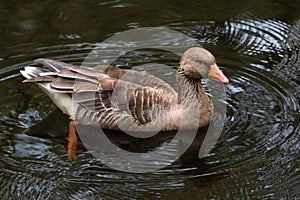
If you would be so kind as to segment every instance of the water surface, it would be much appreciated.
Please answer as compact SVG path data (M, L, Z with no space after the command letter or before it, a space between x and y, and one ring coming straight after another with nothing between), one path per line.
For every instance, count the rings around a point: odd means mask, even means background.
M300 181L299 94L300 4L296 1L285 2L272 0L256 1L209 1L187 2L174 1L158 2L122 1L118 0L105 2L57 1L34 2L26 3L17 1L0 3L1 38L0 53L0 196L6 199L149 199L157 198L166 199L266 199L271 198L294 199L300 196ZM232 82L226 86L227 104L227 116L224 128L217 144L209 155L201 160L195 160L187 166L177 162L170 166L153 173L141 174L131 174L113 170L102 164L84 150L79 150L77 161L68 161L64 139L55 139L35 137L24 134L25 130L45 118L55 107L49 98L34 85L22 84L23 79L18 71L26 65L32 65L35 58L46 57L80 65L88 53L101 42L116 33L133 28L148 26L164 26L185 34L193 38L214 54L220 67ZM167 69L151 68L145 70L151 73L171 78L179 58L148 49L134 52L121 58L118 64L126 68L134 68L139 65L158 61L173 67Z

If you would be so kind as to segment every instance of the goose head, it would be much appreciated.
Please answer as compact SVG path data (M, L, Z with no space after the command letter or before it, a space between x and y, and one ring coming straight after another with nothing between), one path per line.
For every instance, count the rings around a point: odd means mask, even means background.
M229 84L229 80L217 66L215 57L208 51L203 48L197 47L192 47L185 51L180 61L178 70L182 73L188 78L195 79L209 78L212 79L217 80L225 84Z

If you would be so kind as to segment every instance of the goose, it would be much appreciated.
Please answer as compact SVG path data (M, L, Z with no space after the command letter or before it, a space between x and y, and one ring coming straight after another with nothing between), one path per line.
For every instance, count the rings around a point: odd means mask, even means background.
M122 69L111 66L99 65L92 68L81 67L55 60L43 58L35 60L36 63L44 65L48 69L37 67L27 66L19 72L27 79L22 82L29 83L36 83L52 100L64 113L70 116L71 121L69 125L68 150L68 158L71 160L76 158L76 148L77 140L75 124L94 125L99 125L104 129L117 130L147 133L154 130L165 131L169 131L181 129L201 128L209 125L212 117L214 108L211 100L204 91L200 79L207 78L213 79L225 84L229 83L228 79L218 67L215 58L210 52L203 48L199 47L193 47L188 49L183 53L176 71L177 87L177 91L164 81L152 75L142 72L126 69Z

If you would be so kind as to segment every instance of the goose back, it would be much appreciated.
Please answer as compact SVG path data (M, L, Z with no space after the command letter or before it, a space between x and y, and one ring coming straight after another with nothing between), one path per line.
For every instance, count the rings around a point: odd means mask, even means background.
M78 121L84 124L100 124L104 128L114 129L118 130L121 124L130 124L126 128L139 131L138 127L146 128L140 125L145 125L150 129L161 123L166 129L170 129L171 125L166 125L168 116L164 116L178 103L178 97L176 91L168 84L162 80L152 75L146 73L130 70L121 69L110 66L99 65L93 68L88 68L80 67L49 59L39 59L35 61L48 67L48 71L42 69L24 82L50 82L50 89L58 93L65 93L70 94L73 100L78 106L76 112L76 116Z

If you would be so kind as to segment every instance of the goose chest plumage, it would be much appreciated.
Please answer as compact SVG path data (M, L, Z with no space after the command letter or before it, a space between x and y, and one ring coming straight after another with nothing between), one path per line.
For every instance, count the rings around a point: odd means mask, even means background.
M71 127L76 123L87 125L99 125L105 129L128 131L139 131L145 132L155 130L166 131L204 127L209 124L213 113L213 106L210 99L203 90L201 83L201 78L209 78L217 80L225 84L230 82L217 66L215 58L211 53L203 48L197 47L193 47L185 51L180 60L176 73L177 84L178 88L177 92L168 84L164 81L152 75L138 71L121 69L110 66L104 66L100 65L93 68L88 68L80 67L54 60L41 58L34 61L47 67L48 69L29 66L24 68L20 73L27 79L22 82L33 82L38 84L47 94L59 108L73 120L70 124L70 138L77 140L74 127Z

